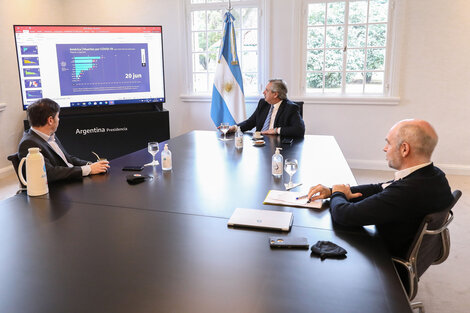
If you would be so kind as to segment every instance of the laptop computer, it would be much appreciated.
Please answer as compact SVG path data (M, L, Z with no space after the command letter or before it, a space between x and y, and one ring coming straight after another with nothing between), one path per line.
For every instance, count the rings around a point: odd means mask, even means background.
M236 208L234 212L230 218L228 222L228 226L243 227L248 227L268 229L278 230L283 231L290 231L293 221L293 216L292 212L287 212L267 210L252 209L240 208Z

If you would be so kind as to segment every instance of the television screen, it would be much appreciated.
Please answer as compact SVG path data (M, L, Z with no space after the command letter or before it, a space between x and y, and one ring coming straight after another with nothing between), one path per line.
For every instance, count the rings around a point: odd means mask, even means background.
M160 103L165 102L162 35L162 26L36 26L14 25L15 37L23 104L23 110L27 109L28 105L40 98L49 98L57 102L62 108L119 105L119 104Z

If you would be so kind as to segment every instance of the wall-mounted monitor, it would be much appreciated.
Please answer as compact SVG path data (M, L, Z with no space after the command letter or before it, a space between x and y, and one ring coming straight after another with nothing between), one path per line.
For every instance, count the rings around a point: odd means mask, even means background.
M63 108L126 105L134 105L165 102L162 26L52 26L14 25L14 30L24 111L32 103L40 98L49 98L55 101Z

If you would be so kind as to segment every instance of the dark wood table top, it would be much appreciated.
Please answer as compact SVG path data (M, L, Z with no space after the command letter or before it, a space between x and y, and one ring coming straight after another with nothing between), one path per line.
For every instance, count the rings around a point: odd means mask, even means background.
M284 158L294 157L298 160L299 170L293 177L293 182L303 182L294 191L308 191L309 187L321 183L327 185L338 183L357 184L333 136L307 136L303 139L294 139L293 145L282 145L280 136L265 136L266 145L259 147L252 145L251 135L245 135L245 144L243 150L237 150L234 146L234 140L225 142L218 140L220 133L212 131L194 131L167 141L173 157L173 169L169 172L162 171L160 167L146 167L140 174L151 175L155 178L137 185L128 185L126 178L131 172L121 171L125 165L142 165L151 162L151 155L144 149L111 161L109 173L84 178L83 182L50 184L50 193L44 198L93 204L110 205L151 210L184 213L229 218L236 207L288 211L294 212L294 225L332 229L332 224L327 207L322 210L311 210L262 204L270 189L285 190L284 183L289 182L286 172L280 180L271 175L271 159L276 147L281 146ZM160 143L160 152L165 144ZM155 157L160 160L160 153Z
M0 231L0 312L18 313L109 312L271 312L327 312L344 313L411 312L405 295L388 256L379 239L364 234L294 226L288 236L306 236L312 245L318 240L331 240L348 250L347 258L342 260L329 259L322 261L305 250L274 250L269 248L268 237L279 233L228 228L226 218L138 209L16 196L0 202L0 219L3 223Z
M79 182L51 184L49 195L33 198L22 194L0 202L0 219L3 223L0 233L0 312L24 313L87 312L329 312L341 313L412 312L389 255L375 233L360 228L342 229L332 223L327 204L321 211L261 204L270 189L282 190L289 177L277 179L271 175L271 158L276 146L283 146L283 158L294 157L299 160L299 171L294 176L294 182L304 183L294 191L306 191L312 185L356 182L334 138L330 136L307 136L303 139L295 139L292 145L282 145L279 136L265 137L266 144L261 147L251 146L251 135L246 135L243 150L235 150L234 141L222 142L218 132L194 131L167 141L173 156L173 171L163 173L160 167L146 167L140 174L155 176L152 180L136 185L128 185L122 166L141 165L151 161L151 155L144 149L111 161L111 169L107 174L88 177ZM294 225L289 233L229 228L226 222L236 207L290 211L294 213ZM305 250L271 250L267 239L271 236L306 236L311 246L319 240L330 240L348 250L347 258L342 260L329 259L322 261Z

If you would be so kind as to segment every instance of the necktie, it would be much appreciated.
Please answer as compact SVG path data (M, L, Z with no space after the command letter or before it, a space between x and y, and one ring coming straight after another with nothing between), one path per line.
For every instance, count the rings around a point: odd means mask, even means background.
M261 130L261 131L265 131L269 129L270 122L273 109L274 105L270 105L272 106L270 108L267 116L263 126Z

